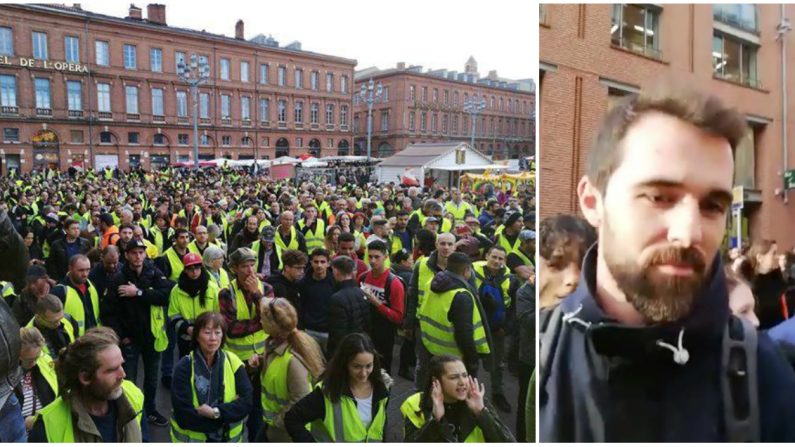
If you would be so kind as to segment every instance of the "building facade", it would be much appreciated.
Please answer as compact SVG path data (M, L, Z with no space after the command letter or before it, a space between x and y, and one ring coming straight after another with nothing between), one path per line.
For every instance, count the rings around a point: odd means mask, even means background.
M793 69L786 70L787 61L795 61L795 37L783 19L795 16L795 5L712 5L557 4L540 6L540 71L539 94L541 170L539 176L541 217L577 211L576 185L586 169L586 157L602 119L615 100L648 84L671 79L715 94L747 116L748 132L736 151L735 184L745 186L742 225L744 239L771 238L789 248L795 243L795 233L791 230L795 215L795 194L784 192L783 173L794 166L793 135ZM737 231L732 220L726 223L732 236Z
M235 25L235 38L168 26L164 5L148 5L145 20L141 9L131 5L128 17L120 18L97 14L75 7L0 4L0 127L4 131L0 140L0 173L14 167L24 171L47 166L66 168L73 165L98 168L107 164L125 169L136 164L152 170L174 162L193 160L193 109L195 104L199 118L199 158L264 159L309 153L321 156L352 153L352 94L355 60L302 51L298 42L282 47L273 39L261 35L246 41L242 20ZM209 80L198 88L197 102L193 100L189 86L178 77L178 62L190 63L192 56L209 66Z
M355 96L370 79L383 86L382 100L373 105L372 120L371 155L375 157L387 157L411 144L456 141L470 142L472 131L472 118L464 109L464 102L476 98L485 100L486 107L476 116L475 147L495 159L517 158L522 154L534 154L535 125L534 121L535 99L532 83L502 80L493 72L486 78L479 77L476 60L470 58L463 73L441 70L422 72L422 67L399 64L392 70L365 69L356 73ZM365 103L355 102L354 114L355 154L366 155L368 107Z

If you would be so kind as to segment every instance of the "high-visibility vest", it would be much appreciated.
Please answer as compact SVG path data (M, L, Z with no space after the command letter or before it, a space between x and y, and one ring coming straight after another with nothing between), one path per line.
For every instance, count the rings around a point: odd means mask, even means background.
M166 257L171 267L171 273L168 279L174 282L178 281L180 275L184 269L184 265L180 256L175 250L174 247L171 247L163 253Z
M107 229L103 234L101 240L101 244L100 248L103 249L111 244L111 240L114 235L116 235L118 241L119 232L119 228L114 225Z
M159 251L155 245L147 239L143 237L142 241L144 244L146 248L145 249L146 254L148 258L153 260L157 258L159 255Z
M172 288L169 298L168 317L172 318L179 316L186 320L189 324L193 324L198 315L205 312L219 312L220 308L218 300L218 296L220 289L218 285L212 280L209 279L205 297L205 306L201 305L199 296L191 296L177 285Z
M64 317L60 319L60 323L63 327L69 339L68 341L70 345L76 339L75 334L77 330L68 318L69 314L64 313ZM52 357L57 357L59 353L58 352L52 353L49 348L46 344L41 351ZM30 328L34 328L35 315L28 323L25 327Z
M416 393L407 398L400 406L400 410L403 416L407 419L418 429L422 428L425 424L425 416L420 407L422 396L422 392ZM484 434L481 428L477 424L464 440L465 443L484 443L486 442Z
M165 351L168 345L168 337L166 331L166 318L165 316L166 312L162 306L150 305L150 327L154 340L154 348L156 352L161 352Z
M497 235L497 241L498 245L505 249L506 253L516 253L519 249L521 242L519 239L518 235L512 246L509 240L505 237L503 232L499 232Z
M452 222L448 219L443 217L439 229L438 233L446 233L451 231L452 229ZM431 216L425 216L427 217L423 217L419 220L421 221L421 226L424 228L426 220Z
M63 284L65 291L64 313L71 315L75 319L78 324L78 336L85 335L85 310L83 302L78 291L69 285ZM91 281L87 279L86 285L95 319L99 325L100 321L99 319L100 313L98 292Z
M453 201L448 201L445 205L445 210L453 215L456 221L463 221L467 211L472 209L470 204L462 200L457 206Z
M318 210L318 217L327 219L333 214L331 208L328 203L324 201L320 204L319 205L315 202L316 209Z
M259 252L261 244L261 240L256 240L258 241L253 242L251 247L252 251L256 254L255 261L255 271L259 272ZM278 270L282 270L283 265L282 264L281 256L282 250L279 246L274 243L272 248L276 251L278 263L277 269L273 267L275 266L271 266L272 273Z
M535 265L534 264L531 259L522 252L521 249L517 249L514 253L516 255L523 261L523 265L527 266L531 265Z
M226 348L237 355L241 360L246 361L253 356L264 352L265 342L267 336L263 329L244 337L234 338L227 336L226 341ZM259 304L253 303L249 306L246 302L242 291L237 286L237 278L230 283L229 290L236 301L236 320L251 320L255 314L255 307ZM257 279L259 291L263 291L263 287L261 282Z
M39 416L43 420L45 432L48 443L75 443L72 412L70 407L63 399L63 397L58 397L53 402L46 406L40 411ZM122 390L124 395L131 405L136 414L136 422L140 427L143 411L143 393L130 381L124 380L122 383Z
M54 396L58 396L59 392L58 379L54 364L52 357L42 350L36 362L37 365L42 376L50 387Z
M8 300L8 298L14 295L15 295L15 293L13 285L11 282L0 281L0 295L3 299Z
M220 217L218 222L214 221L213 216L208 214L207 218L207 222L208 226L214 224L220 227L222 231L221 238L224 240L226 240L228 236L228 229L229 227L227 218L222 215L224 214L219 213Z
M164 246L166 238L170 238L174 233L173 228L167 226L167 233L164 238L163 232L157 225L153 225L149 231L153 234L154 238L154 244L157 248L158 252L158 255L162 255L164 252Z
M263 410L263 421L272 426L278 414L289 405L288 371L290 362L293 357L292 349L287 347L282 355L278 355L269 363L267 368L263 368L260 374L261 392L261 402ZM309 382L311 386L311 377L309 377Z
M417 291L418 297L417 312L422 305L426 296L431 293L430 286L432 280L436 273L428 265L429 258L422 258L417 261L419 264L418 276Z
M310 230L305 233L306 247L308 253L310 253L317 248L325 248L325 225L324 220L316 219L316 224L314 232ZM304 221L303 219L299 221L299 225L303 230L304 226Z
M291 226L290 231L291 235L291 239L289 244L285 244L281 236L281 233L277 230L275 235L274 244L278 246L283 250L298 250L299 246L295 228ZM281 258L279 255L280 260L281 262Z
M213 282L221 289L227 288L229 286L230 282L229 276L227 272L223 267L219 271L220 280L216 280L215 275L209 274L211 283Z
M419 308L417 317L420 324L421 337L423 344L432 355L439 355L450 354L462 358L462 353L454 337L454 327L448 318L448 314L454 298L457 293L464 292L473 300L472 322L473 326L473 336L477 352L481 354L489 354L490 350L485 330L475 298L467 288L461 287L441 293L432 292Z
M510 272L506 267L503 267L497 278L497 282L502 292L502 296L505 307L508 308L511 304L511 298L509 294L510 282L511 277ZM479 292L485 280L485 270L487 261L476 261L472 265L475 275L475 286Z
M235 374L239 368L243 367L243 362L233 353L222 349L221 353L223 364L223 404L233 402L237 397ZM173 443L182 442L207 442L207 435L204 433L181 428L175 418L171 417L171 439ZM246 419L230 424L229 429L229 438L226 442L242 442L243 424ZM195 366L194 351L189 354L191 366L191 379L192 401L194 409L199 407L195 384Z
M189 243L187 248L189 253L193 253L201 255L204 253L200 251L197 244L195 240ZM205 251L209 246L214 246L218 247L218 244L208 241L207 246L205 247Z
M386 420L386 405L389 398L385 397L372 405L377 405L377 411L369 427L365 427L360 418L355 401L349 396L341 395L338 402L333 402L323 392L325 411L325 416L321 423L313 422L311 431L314 438L317 442L382 442L384 437L384 428Z
M390 244L389 248L390 250L390 254L393 254L398 252L404 248L403 246L403 242L400 236L393 234L390 238Z

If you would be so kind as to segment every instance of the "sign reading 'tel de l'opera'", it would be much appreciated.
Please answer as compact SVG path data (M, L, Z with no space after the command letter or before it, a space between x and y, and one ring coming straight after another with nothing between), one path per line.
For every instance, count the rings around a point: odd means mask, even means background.
M22 57L14 58L7 56L0 56L0 66L16 66L30 68L39 68L77 73L88 73L89 70L87 65L76 63L58 61L38 60L31 58L26 58Z

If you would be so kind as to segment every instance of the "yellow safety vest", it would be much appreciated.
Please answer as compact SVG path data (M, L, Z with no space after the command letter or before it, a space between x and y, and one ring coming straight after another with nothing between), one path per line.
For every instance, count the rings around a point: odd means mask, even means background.
M531 259L524 254L521 250L522 249L518 249L513 253L515 254L523 261L524 266L534 265L534 264Z
M193 324L198 315L205 312L219 312L220 308L218 300L218 296L220 289L218 285L213 280L209 280L205 297L205 305L202 306L198 295L194 297L189 295L176 284L172 289L169 296L168 317L173 318L179 316L186 320L189 324Z
M255 259L255 271L259 272L259 252L261 244L261 240L256 240L258 241L253 242L251 248L254 252L256 256ZM276 269L272 265L271 268L272 273L278 270L282 270L282 262L281 257L282 249L277 245L273 243L273 249L276 250L278 265Z
M430 285L436 273L428 265L429 258L424 257L417 261L419 265L417 289L418 298L417 309L417 313L422 305L426 296L431 293L430 289Z
M215 222L212 215L207 215L207 222L208 226L214 224L220 226L222 231L222 238L225 240L228 236L228 219L221 214L220 217L220 222Z
M40 355L35 363L39 368L41 374L52 390L54 396L58 396L59 394L58 378L55 370L53 358L42 350Z
M195 240L188 244L188 251L189 253L193 253L201 255L204 255L200 251L197 245ZM218 244L208 241L207 247L205 247L205 251L209 246L214 246L218 247Z
M445 210L453 215L456 221L463 221L464 218L467 211L472 209L471 205L466 202L462 200L457 206L453 201L448 201L445 205Z
M162 230L156 225L154 225L149 230L154 236L154 244L157 248L158 252L158 255L162 255L164 252L164 244L165 238L172 236L174 232L173 228L168 227L167 231L167 235L164 237Z
M221 353L224 358L223 377L223 403L228 403L233 402L237 398L235 374L239 368L243 367L243 363L235 354L228 351L222 350ZM206 442L207 438L206 434L204 433L181 428L175 418L171 417L171 439L173 443L182 442ZM229 438L227 442L242 442L243 424L244 420L230 424L229 431ZM192 400L194 408L199 407L198 399L196 393L195 380L194 351L189 354L191 365L191 380Z
M84 335L85 331L85 309L83 303L77 290L70 286L63 284L66 294L64 306L64 312L72 316L78 324L78 337ZM91 281L87 280L86 284L93 312L98 325L100 325L99 317L100 313L98 292Z
M215 283L218 288L221 289L227 288L229 286L230 282L229 276L227 272L223 267L219 271L220 281L216 279L213 275L208 273L210 277L210 281Z
M0 296L4 299L8 300L8 298L15 295L15 290L14 292L13 284L10 282L0 281Z
M164 254L169 262L171 270L171 273L168 279L174 282L177 282L184 268L182 260L173 247L166 250Z
M489 354L490 350L480 313L475 298L467 288L462 287L441 293L432 292L419 308L418 313L418 319L420 323L421 338L424 345L432 355L439 355L450 354L462 358L462 353L454 337L454 327L448 318L448 314L455 295L460 292L465 292L473 301L473 312L472 316L473 336L477 352L481 354Z
M451 231L452 229L452 223L449 219L445 218L442 218L442 222L440 225L439 233L446 233ZM426 216L428 217L423 217L419 220L421 220L421 226L424 228L426 220L431 216Z
M62 397L58 397L51 403L42 409L39 414L43 421L46 435L48 443L75 443L72 411L68 404L64 401ZM122 385L123 393L136 413L136 420L139 426L141 422L143 410L143 394L131 381L123 380Z
M63 318L59 321L64 328L67 335L69 339L69 344L75 341L76 337L75 336L76 329L68 319L69 314L65 313ZM52 353L46 343L42 350L51 357L57 357L58 352ZM30 328L34 327L35 315L28 323L25 327Z
M509 294L510 282L511 277L510 272L505 266L499 274L500 281L499 285L502 292L502 296L505 307L508 308L511 304L511 298ZM479 291L485 279L485 270L487 261L476 261L472 265L475 275L475 282L477 290Z
M513 245L510 244L509 240L505 237L503 232L499 232L497 241L499 245L505 249L507 253L516 253L519 249L521 242L519 239L518 235Z
M369 427L365 427L359 416L355 401L350 397L341 394L339 402L333 402L324 394L325 416L321 424L313 423L311 432L317 442L383 442L384 428L386 420L386 406L388 398L381 399L377 404L377 412Z
M425 416L420 407L422 396L422 392L414 394L408 398L401 404L400 409L403 416L407 419L417 428L422 428L425 424ZM471 432L467 436L464 441L466 443L484 443L486 442L484 434L482 430L479 426L475 426Z
M145 249L146 254L148 258L153 260L157 258L159 255L159 251L155 244L154 244L144 237L142 240L146 248Z
M290 230L291 234L291 240L289 244L285 244L281 236L281 233L277 230L275 235L274 244L278 246L283 250L298 250L299 246L295 228L291 226ZM281 260L280 254L279 256L280 262Z
M317 248L325 248L325 242L324 238L325 234L325 225L324 220L316 219L316 228L314 232L310 230L305 233L305 241L307 252L310 253ZM303 229L304 227L304 220L299 220L299 226Z
M279 413L289 405L288 371L290 362L293 357L292 349L288 347L283 354L278 356L269 364L267 368L262 370L260 374L261 388L261 400L263 411L263 421L272 426ZM309 377L309 382L311 386L311 377Z
M263 353L267 336L263 329L252 334L238 338L226 337L226 348L237 355L241 360L246 361L254 355ZM255 307L258 303L253 303L249 306L246 302L242 290L238 289L236 278L230 283L229 290L236 301L236 316L237 320L249 320L253 318L255 314ZM261 282L257 279L259 291L263 291L263 287Z

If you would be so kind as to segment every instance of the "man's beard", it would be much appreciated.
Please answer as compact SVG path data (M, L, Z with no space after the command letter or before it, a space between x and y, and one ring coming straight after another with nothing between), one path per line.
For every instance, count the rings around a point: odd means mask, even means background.
M110 389L104 388L96 381L83 389L83 392L88 395L92 399L98 401L116 400L121 397L123 391L120 384Z
M608 268L621 291L625 293L627 301L650 323L662 323L676 321L688 315L692 310L698 295L706 280L706 264L700 252L693 247L684 248L672 246L657 250L640 267L633 260L623 261L617 254L622 244L619 236L614 234L606 220L605 225L605 240L601 250ZM671 264L690 267L694 272L689 276L676 276L655 272L657 266Z

